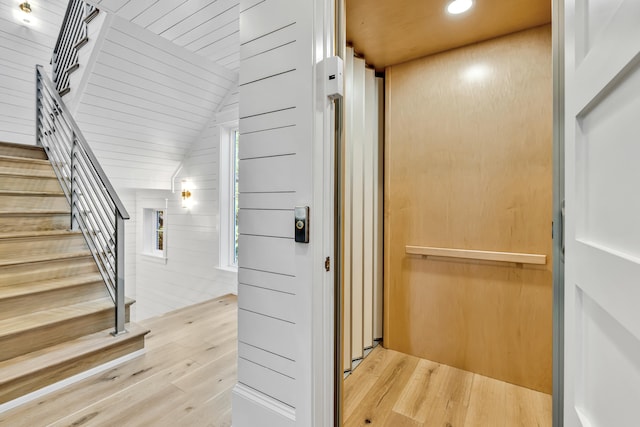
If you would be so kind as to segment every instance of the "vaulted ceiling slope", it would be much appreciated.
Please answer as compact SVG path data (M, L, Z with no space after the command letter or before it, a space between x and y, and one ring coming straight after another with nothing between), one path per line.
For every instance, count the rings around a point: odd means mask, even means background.
M76 119L108 175L117 187L169 189L172 176L194 142L221 106L228 102L229 96L234 90L237 73L220 66L118 16L112 16L106 23L106 27L92 66L88 65L89 75L76 108Z
M35 64L48 65L65 11L66 0L32 0L31 26L22 23L19 17L18 3L14 0L0 0L0 141L6 141L27 144L35 144L35 81Z
M179 46L235 71L239 69L239 0L95 0L90 1L100 8L117 15L174 43Z
M551 22L551 0L475 0L472 9L462 15L449 15L445 10L450 0L346 0L347 42L353 45L356 52L365 56L366 61L380 71L388 66L474 43L545 24Z

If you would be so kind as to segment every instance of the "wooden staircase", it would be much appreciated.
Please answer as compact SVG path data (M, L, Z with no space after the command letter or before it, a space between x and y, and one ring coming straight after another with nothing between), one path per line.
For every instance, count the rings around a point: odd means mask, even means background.
M40 147L0 143L0 404L4 403L109 361L144 348L144 337L148 331L134 324L128 324L128 333L114 337L111 333L114 325L114 305L81 232L69 230L70 219L69 206L51 165ZM134 301L128 299L126 317L129 322L129 307Z

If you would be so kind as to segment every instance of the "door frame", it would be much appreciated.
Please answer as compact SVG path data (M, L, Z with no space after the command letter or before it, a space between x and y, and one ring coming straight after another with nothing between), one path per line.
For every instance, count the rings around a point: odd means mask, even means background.
M564 217L563 210L565 189L564 138L564 85L564 39L565 29L564 0L552 0L552 55L553 77L553 197L552 227L553 243L553 282L552 286L553 334L552 355L553 359L552 422L554 427L563 427L564 387L564 235ZM335 164L331 177L325 177L327 182L332 182L334 186L334 226L332 231L334 238L334 286L333 316L326 312L325 321L333 323L325 325L334 328L334 365L333 385L334 423L336 427L342 425L342 414L343 398L342 333L343 321L342 317L341 266L340 240L341 232L341 215L340 211L342 204L339 155L343 142L342 99L335 103L332 120L334 124ZM346 30L346 22L344 0L334 0L334 49L335 55L344 57L342 46L345 40Z
M553 212L552 216L553 254L553 287L552 291L553 299L553 326L552 351L553 355L552 368L552 426L557 427L563 426L564 406L564 269L564 220L565 176L565 146L564 141L565 119L564 115L565 99L565 84L564 37L565 31L564 0L552 0L552 56L553 78Z

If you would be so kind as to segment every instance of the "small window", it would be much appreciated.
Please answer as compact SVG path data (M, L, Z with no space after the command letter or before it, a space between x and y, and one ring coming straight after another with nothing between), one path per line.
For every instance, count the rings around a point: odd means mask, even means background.
M232 136L231 143L233 147L233 171L232 175L233 185L232 195L233 199L232 215L233 219L233 252L232 257L234 266L237 266L238 260L238 239L239 235L238 230L238 224L239 204L238 205L239 194L239 133L237 129L232 131Z
M154 239L153 243L154 247L154 251L163 252L164 248L164 240L163 236L164 232L164 210L156 210L154 213L154 222L155 226L154 235Z
M220 206L220 268L233 270L237 270L238 260L238 224L239 206L238 202L239 188L239 132L236 126L221 127L220 142Z
M166 258L166 209L145 208L143 215L144 237L144 254L167 259Z

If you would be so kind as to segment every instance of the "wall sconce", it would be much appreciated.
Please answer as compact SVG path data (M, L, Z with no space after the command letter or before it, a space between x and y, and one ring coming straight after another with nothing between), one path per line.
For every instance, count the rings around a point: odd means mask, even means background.
M14 18L17 20L30 25L32 24L32 20L30 15L32 11L31 6L28 1L26 1L18 5L19 10L14 10Z
M31 13L31 8L30 4L26 1L19 5L19 7L21 10L23 12L27 14Z
M192 205L192 198L191 187L190 183L186 180L182 180L181 184L182 184L181 196L182 200L182 208L190 208Z

